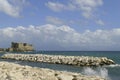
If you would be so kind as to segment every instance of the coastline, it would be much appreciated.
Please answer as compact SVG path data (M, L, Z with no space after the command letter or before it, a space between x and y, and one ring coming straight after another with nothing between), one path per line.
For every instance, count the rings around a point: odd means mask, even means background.
M61 56L62 56L63 59L63 55L54 55L44 54L38 54L40 53L36 54L25 54L21 53L23 54L15 53L6 53L8 54L4 54L0 57L2 58L4 57L3 61L4 60L11 60L15 61L17 60L21 62L21 61L23 62L27 62L25 61L32 63L32 64L36 63L40 65L42 65L41 62L44 61L43 63L53 65L68 66L68 69L69 67L68 65L69 65L71 64L68 64L61 65L57 63L52 63L47 61L51 61L50 60L55 62L55 60L51 60L55 58L57 60L58 62L60 58L61 60ZM80 70L79 72L78 71L68 70L58 69L46 67L39 66L39 68L45 69L43 68L51 69L56 71L56 70L60 71L60 73L64 71L73 72L77 73L82 73L79 75L84 74L81 76L85 76L85 79L83 77L83 80L94 80L96 79L90 79L92 78L88 79L86 79L87 77L87 76L92 77L96 78L94 77L99 76L99 78L97 80L109 80L109 76L103 76L101 75L102 73L99 74L98 72L96 75L89 75L89 72L88 74L88 75L84 72L88 72L88 71L83 72L83 71ZM74 57L72 58L77 57L82 57L83 59L83 63L84 61L86 62L85 58L86 59L90 60L88 58L92 59L91 58L96 60L97 59L99 61L98 59L100 59L105 62L107 61L109 61L107 62L112 61L113 64L114 61L109 58L105 57L94 57L90 56L92 57L88 56L71 56L67 55L69 56L64 55L64 57ZM90 67L94 68L101 67L103 66L92 66L94 67L90 66L80 66L84 69L88 69L83 67L88 67L88 68ZM71 67L80 67L78 66L80 65L74 65L72 66L72 64ZM41 55L42 59L42 60L43 61L38 61L39 59L41 60L40 55ZM104 64L103 67L106 65L106 66L110 66L108 64ZM26 63L24 64L25 63L21 64L19 65L27 65ZM105 68L97 68L100 69L101 72L102 70L103 69ZM80 79L77 78L77 79L74 80L81 80L81 77ZM66 60L67 63L67 59L66 58L62 60ZM60 79L63 80L68 80L68 79ZM107 75L109 74L105 72L106 75ZM54 58L49 57L51 56L54 57ZM66 75L66 74L61 73L64 75ZM46 79L44 80L48 80L50 79ZM71 60L69 59L68 59L69 61ZM97 61L93 62L96 63L96 62ZM33 67L34 67L36 66L31 66ZM67 77L69 75L65 76ZM70 78L69 80L72 80ZM55 67L57 66L52 66ZM57 58L55 57L57 56ZM50 65L46 65L48 66ZM37 65L36 67L38 67ZM58 78L57 80L59 80ZM30 66L32 65L29 65Z
M18 64L7 62L0 61L0 71L1 75L0 76L0 80L106 80L103 78L101 78L97 76L88 76L82 75L78 73L68 72L62 71L58 71L49 69L41 68L27 66L23 66Z

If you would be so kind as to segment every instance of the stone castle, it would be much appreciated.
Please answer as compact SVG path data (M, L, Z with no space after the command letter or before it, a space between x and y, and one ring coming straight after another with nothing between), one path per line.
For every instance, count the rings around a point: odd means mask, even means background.
M22 43L12 42L11 45L11 47L6 49L2 48L0 48L0 51L5 51L10 52L14 51L19 52L32 51L34 50L33 46L30 44L26 43Z

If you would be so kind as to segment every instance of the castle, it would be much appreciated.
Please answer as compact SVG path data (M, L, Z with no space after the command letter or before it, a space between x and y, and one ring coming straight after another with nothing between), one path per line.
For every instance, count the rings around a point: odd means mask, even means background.
M19 52L32 51L34 50L33 46L30 44L26 43L22 43L12 42L11 45L11 47L6 49L2 48L0 48L0 51L5 51L10 52L14 51Z

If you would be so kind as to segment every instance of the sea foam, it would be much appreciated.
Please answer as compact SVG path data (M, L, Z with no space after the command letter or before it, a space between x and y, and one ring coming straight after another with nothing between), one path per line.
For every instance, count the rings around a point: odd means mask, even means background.
M120 64L116 64L107 66L108 67L114 68L115 67L120 67Z
M84 69L83 67L82 73L89 76L99 76L108 80L111 80L108 74L108 70L106 68L102 67L95 68L85 67Z

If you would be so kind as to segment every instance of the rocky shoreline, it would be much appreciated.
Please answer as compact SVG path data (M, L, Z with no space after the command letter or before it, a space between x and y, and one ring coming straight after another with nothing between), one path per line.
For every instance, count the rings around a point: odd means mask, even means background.
M67 72L63 71L59 71L48 69L33 67L27 66L23 66L18 64L6 62L0 62L0 80L106 80L106 79L98 77L99 76L88 76L82 75L78 73Z
M52 55L38 54L21 54L9 53L7 54L3 54L5 55L1 56L1 58L6 59L22 60L29 61L44 62L48 63L61 64L69 65L82 66L96 66L94 67L99 66L108 65L115 64L115 62L113 60L109 59L106 57L96 57L82 56L70 56L56 55Z

